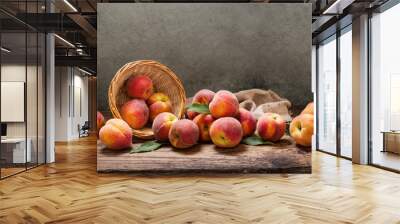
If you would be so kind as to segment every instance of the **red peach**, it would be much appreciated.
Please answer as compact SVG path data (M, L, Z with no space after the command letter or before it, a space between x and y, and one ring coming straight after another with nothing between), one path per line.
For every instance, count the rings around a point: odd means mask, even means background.
M170 100L170 99L166 94L159 92L157 92L150 96L147 100L147 104L150 105L154 104L155 103L160 101L162 102L166 102L171 103Z
M210 141L211 139L210 140L209 130L211 125L214 121L214 118L209 114L200 114L196 116L193 121L198 126L200 133L200 140L206 142Z
M126 102L121 108L121 115L124 121L125 121L129 124L131 128L135 129L139 129L144 127L148 120L149 116L149 109L146 104L144 100L137 99L133 99L131 100Z
M205 104L209 104L213 98L215 94L216 93L212 91L207 89L202 89L195 94L193 98L192 103Z
M173 123L178 120L176 116L174 114L167 112L163 112L156 116L152 125L152 129L156 140L163 141L169 140L168 139L168 135L170 130Z
M215 94L213 91L206 89L202 89L195 94L192 100L192 104L196 103L199 104L204 104L209 105ZM187 117L192 120L196 117L199 113L191 111L187 111Z
M264 113L259 119L257 123L257 132L260 137L265 140L275 142L281 139L285 133L286 126L286 122L285 121L279 114L273 113Z
M130 147L132 142L132 133L131 129L128 124L124 121L120 119L111 119L106 122L106 124L100 129L99 136L99 137L102 143L106 145L108 149L118 150Z
M238 119L241 124L243 131L243 136L249 136L253 134L256 128L257 123L256 119L251 112L243 108L240 108L239 111Z
M297 144L309 147L312 143L312 138L314 130L314 116L310 114L305 113L298 116L293 119L291 123L289 128L291 137L294 139Z
M99 132L99 130L103 127L105 123L105 119L102 113L98 111L97 112L97 132Z
M136 76L133 76L129 78L126 85L127 89L127 92L128 96L135 98L143 99L145 100L149 98L153 93L153 85L152 80L148 77L144 75L140 75Z
M172 146L173 146L180 149L188 148L196 144L199 138L199 130L197 126L193 121L187 119L183 119L177 121L173 123L171 128L169 132L169 140Z
M172 112L172 107L170 103L168 102L167 102L158 101L150 105L149 109L150 113L150 120L153 121L157 115L163 112Z
M212 101L210 102L209 107L211 113L213 117L217 118L224 117L234 117L238 114L239 110L239 104L238 100L234 94L228 91L224 90L219 90L215 95Z
M239 121L234 118L230 117L223 117L213 122L210 128L210 136L213 143L219 147L226 148L231 148L237 146L240 142L242 138L243 134L242 126L241 125Z

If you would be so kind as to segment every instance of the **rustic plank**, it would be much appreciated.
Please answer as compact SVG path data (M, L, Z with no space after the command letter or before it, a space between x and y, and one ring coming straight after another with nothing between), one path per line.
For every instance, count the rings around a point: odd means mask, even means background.
M97 153L97 172L129 172L139 174L153 174L206 173L311 173L311 154L309 148L299 148L289 137L285 137L280 143L272 146L267 145L261 146L251 146L241 144L235 148L231 149L221 149L212 144L199 144L189 149L175 149L170 146L164 146L158 150L151 152L130 154L129 150L117 151L108 150L105 146L98 142Z

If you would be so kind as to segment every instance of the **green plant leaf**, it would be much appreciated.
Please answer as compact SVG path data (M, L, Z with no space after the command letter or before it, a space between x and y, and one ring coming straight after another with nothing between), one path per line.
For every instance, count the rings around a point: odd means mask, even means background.
M204 104L192 103L194 104L190 104L187 106L186 107L187 110L200 113L203 114L208 114L210 113L209 106L205 104Z
M263 140L262 138L256 135L255 135L248 137L242 140L242 143L248 145L255 145L253 146L260 145L273 145L274 143L272 142Z
M129 152L131 153L140 153L154 151L160 148L163 144L158 142L154 140L155 141L149 141L145 142L138 146L134 148Z

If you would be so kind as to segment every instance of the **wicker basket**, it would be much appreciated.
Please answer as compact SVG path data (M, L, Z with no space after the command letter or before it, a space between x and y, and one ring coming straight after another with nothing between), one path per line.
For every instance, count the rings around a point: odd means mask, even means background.
M173 113L179 118L183 118L186 97L184 88L180 79L167 67L158 62L150 60L141 60L128 63L119 69L110 83L108 95L109 107L111 112L115 118L122 118L119 110L122 105L131 98L126 95L125 81L132 76L139 75L145 75L152 79L155 92L161 92L169 96L172 106ZM139 138L146 139L150 139L154 137L151 127L148 125L141 129L132 129L133 135Z

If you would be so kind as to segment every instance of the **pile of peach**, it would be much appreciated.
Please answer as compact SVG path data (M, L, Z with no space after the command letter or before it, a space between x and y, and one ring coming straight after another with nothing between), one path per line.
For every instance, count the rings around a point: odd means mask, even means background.
M234 94L225 90L221 90L216 93L206 89L201 90L194 95L192 105L201 105L209 110L205 113L199 113L189 109L186 112L187 119L179 119L169 111L171 107L168 99L165 95L160 93L152 94L152 90L151 86L147 80L141 79L139 87L128 81L128 91L129 95L136 98L128 102L123 106L121 111L123 120L115 119L109 120L101 129L99 135L102 142L110 149L120 149L130 147L131 143L132 135L130 128L141 128L146 124L150 112L150 118L155 139L160 142L169 142L173 147L182 149L191 147L199 142L211 142L220 148L231 148L236 146L241 142L243 137L251 136L255 134L263 140L271 142L277 142L284 136L286 128L286 122L279 114L273 113L265 113L258 120L247 110L239 107L239 102ZM310 108L308 107L297 117L293 120L290 126L290 134L297 143L304 146L310 146L313 132L313 116L309 112ZM98 127L102 126L101 116ZM146 107L150 104L150 110ZM147 100L147 106L144 100Z

